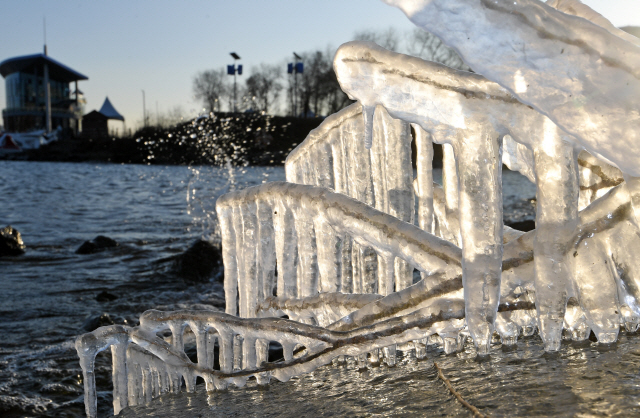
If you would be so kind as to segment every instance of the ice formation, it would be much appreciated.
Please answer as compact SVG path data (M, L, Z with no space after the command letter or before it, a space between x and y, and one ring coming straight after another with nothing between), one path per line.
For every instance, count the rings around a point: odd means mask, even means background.
M640 246L637 215L640 205L640 166L638 158L640 49L637 40L617 30L601 16L575 0L553 0L547 5L534 0L385 0L401 8L417 25L435 33L456 50L477 73L465 72L385 50L369 42L351 42L340 47L333 64L343 90L358 102L327 118L286 158L286 180L227 194L217 201L225 271L226 313L204 311L144 312L138 327L110 326L79 337L76 344L84 374L87 416L96 416L95 355L110 347L113 361L114 413L170 391L194 390L196 378L202 376L209 392L233 384L241 386L252 376L261 384L309 372L341 356L355 356L360 367L383 361L393 366L397 347L414 350L418 358L425 357L427 344L442 344L446 353L456 352L470 337L480 355L488 354L494 332L506 346L539 329L547 351L559 350L561 337L585 341L592 330L601 344L615 342L621 326L636 332L640 323L640 270L635 252ZM502 226L502 163L526 176L537 185L536 230L525 233ZM432 176L433 142L443 144L443 185L434 184ZM196 340L198 362L193 364L184 352L185 336ZM282 344L285 359L272 363L267 360L271 342ZM416 175L412 166L411 141L415 141Z

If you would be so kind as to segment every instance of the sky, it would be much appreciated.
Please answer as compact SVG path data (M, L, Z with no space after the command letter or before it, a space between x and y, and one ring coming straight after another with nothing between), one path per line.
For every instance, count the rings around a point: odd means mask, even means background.
M43 18L46 18L46 37L49 56L87 76L90 80L78 82L87 102L86 111L98 110L107 96L118 111L125 116L127 128L135 129L143 123L143 89L145 93L147 112L151 114L151 124L156 110L163 114L179 105L186 117L196 116L203 106L193 98L193 77L203 70L218 69L234 62L229 52L237 52L245 69L243 79L249 75L251 67L264 63L285 65L292 54L338 46L352 39L355 32L365 30L385 30L392 26L400 33L408 32L414 27L402 12L377 0L183 0L135 0L86 1L76 0L0 0L0 61L13 57L43 52L44 39ZM583 0L586 4L602 14L618 27L629 25L640 26L640 0ZM6 106L5 86L3 81L0 85L0 110Z

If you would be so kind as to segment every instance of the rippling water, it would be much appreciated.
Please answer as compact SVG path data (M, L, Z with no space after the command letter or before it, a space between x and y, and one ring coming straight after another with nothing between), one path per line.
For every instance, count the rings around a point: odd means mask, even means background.
M468 417L473 415L454 399L438 376L432 364L435 360L456 389L472 405L491 417L542 417L640 416L640 379L637 374L640 363L639 336L621 335L618 346L598 350L596 346L575 347L567 343L558 355L544 355L542 341L536 336L520 341L516 350L505 353L496 345L488 362L475 361L475 350L468 349L463 353L447 356L440 350L428 351L429 360L417 360L410 351L392 369L385 366L360 371L354 362L326 366L310 374L294 378L285 383L276 382L262 388L250 380L247 387L208 394L201 386L195 394L168 395L143 406L128 408L121 413L125 417L174 417L178 416L201 417L318 417L421 416Z
M222 285L215 282L190 287L170 274L168 264L158 261L187 249L197 238L216 239L215 199L226 191L257 184L267 180L284 180L283 168L251 168L235 169L200 167L49 163L0 161L0 227L11 225L21 232L28 251L21 257L0 258L0 336L0 416L73 416L83 413L80 371L73 343L75 336L85 332L83 325L87 319L107 312L116 323L136 324L139 313L154 307L176 309L200 304L210 308L224 307ZM84 242L98 235L107 235L121 244L112 250L90 255L78 255L74 252ZM96 297L103 289L119 297L113 302L97 302Z
M187 285L170 273L168 263L159 261L186 250L197 238L216 239L215 199L224 192L272 180L284 180L283 168L254 168L235 169L199 167L48 163L0 161L0 227L11 224L22 233L28 252L23 256L0 259L0 417L44 416L80 416L84 414L81 374L73 343L86 320L107 312L116 323L136 325L139 314L150 308L177 309L192 307L222 309L224 305L222 285L214 280L207 284ZM558 357L544 356L537 336L520 343L516 351L503 353L497 346L489 362L477 363L469 352L447 357L440 350L431 352L456 387L475 405L492 416L526 415L531 416L557 415L561 416L626 415L639 414L640 393L638 337L623 335L619 344L608 351L593 346L581 347L566 346ZM325 367L312 374L262 388L232 389L209 397L200 389L196 394L171 395L124 412L126 416L302 416L441 415L468 415L439 382L430 361L416 361L410 353L394 368L381 367L358 373L352 364ZM526 206L535 193L534 186L517 174L504 172L505 204L510 216L520 217L530 213ZM97 358L97 377L101 413L110 413L110 369L108 353ZM118 248L91 255L74 254L82 242L103 234L120 242ZM112 302L97 302L96 297L103 289L119 297Z

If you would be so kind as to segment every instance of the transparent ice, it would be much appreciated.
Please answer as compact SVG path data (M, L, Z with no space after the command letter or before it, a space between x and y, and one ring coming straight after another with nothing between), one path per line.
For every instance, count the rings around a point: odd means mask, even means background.
M446 353L456 352L471 338L479 355L489 355L493 333L497 333L503 345L515 345L519 335L531 335L538 329L548 352L559 350L561 339L586 340L592 330L601 344L615 343L621 326L636 332L640 323L640 283L638 213L640 209L640 108L640 51L638 40L616 29L597 13L575 0L552 0L547 4L534 0L385 0L403 10L412 21L453 47L476 73L465 72L386 50L370 42L352 42L339 47L333 65L342 89L358 102L327 118L286 158L286 182L275 182L227 194L218 200L216 209L221 229L225 273L226 313L206 311L144 312L138 327L110 326L79 337L76 344L84 374L87 416L96 416L95 355L110 346L113 360L114 413L171 391L194 390L197 376L204 378L208 391L244 385L250 376L265 385L272 377L282 382L346 355L356 358L360 367L381 362L394 365L396 348L415 349L417 358L425 357L427 344L442 344ZM537 187L536 230L525 233L502 226L502 163L528 177ZM432 176L433 142L443 144L443 186L434 183ZM192 363L184 353L184 338L196 339L198 363ZM282 344L284 361L268 363L269 343ZM412 140L416 149L416 176L412 166ZM414 268L421 276L414 284Z

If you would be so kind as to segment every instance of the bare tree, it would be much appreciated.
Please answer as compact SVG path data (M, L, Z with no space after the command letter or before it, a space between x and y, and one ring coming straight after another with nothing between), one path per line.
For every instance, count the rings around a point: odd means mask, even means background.
M470 67L466 65L458 54L454 50L447 46L436 36L429 32L417 28L407 34L406 41L406 49L408 54L427 60L441 63L449 67L463 70L470 71Z
M178 105L165 112L159 112L156 116L157 123L158 127L167 128L177 125L185 119L184 114L184 109Z
M228 96L229 90L229 86L224 69L218 70L207 70L199 73L194 77L193 84L193 90L195 98L204 104L208 111L214 112L220 110L221 103L224 97Z
M281 70L279 65L273 65L262 64L257 68L253 68L251 76L246 81L246 94L255 105L262 111L266 113L269 111L269 107L275 104L282 89L282 85L279 81L281 77Z
M364 30L354 33L354 40L366 41L370 41L375 43L384 48L393 51L397 51L400 44L400 40L397 32L395 28L390 27L386 30L381 32L373 30Z
M318 117L322 112L322 106L324 97L326 93L323 84L325 80L325 74L332 69L332 62L328 55L318 50L313 52L303 54L302 56L305 63L305 68L301 78L299 78L299 90L298 90L302 111L304 115L308 116L312 114Z

